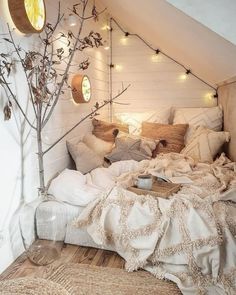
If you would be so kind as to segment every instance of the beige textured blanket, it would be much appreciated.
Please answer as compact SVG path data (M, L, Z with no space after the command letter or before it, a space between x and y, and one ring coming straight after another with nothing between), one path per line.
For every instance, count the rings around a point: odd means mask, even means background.
M172 280L177 283L183 294L236 294L236 182L235 163L231 162L223 155L211 165L205 164L195 164L192 159L179 154L159 155L156 159L139 163L134 172L125 173L117 176L117 185L108 193L96 199L89 204L75 222L76 227L85 227L95 242L100 245L112 246L126 261L126 268L129 272L139 268L143 268L151 272L159 278ZM156 199L150 196L137 196L124 188L132 184L137 174L157 171L167 176L179 176L186 175L194 181L192 184L184 185L182 189L170 199Z

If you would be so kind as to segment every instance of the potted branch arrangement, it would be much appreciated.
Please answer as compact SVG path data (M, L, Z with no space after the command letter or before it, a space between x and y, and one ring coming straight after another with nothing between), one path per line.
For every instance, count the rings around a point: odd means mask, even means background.
M11 51L7 52L0 52L0 86L4 88L7 97L6 98L4 109L4 119L8 121L11 117L13 109L13 105L16 105L23 118L36 134L37 142L38 171L39 177L39 186L38 193L41 198L45 198L47 194L44 171L44 156L63 139L86 119L90 119L97 115L99 110L112 103L117 98L125 92L129 86L122 89L116 96L107 98L100 104L96 102L90 113L84 117L45 150L43 149L42 136L42 132L50 119L60 98L64 93L65 86L71 90L68 81L70 70L76 52L80 53L87 48L97 48L103 45L101 35L97 32L92 31L87 35L82 37L82 31L87 21L93 19L97 22L99 14L104 11L98 12L95 5L92 8L91 14L87 15L88 0L80 0L79 3L74 5L70 11L74 16L78 18L77 35L69 31L66 33L58 33L58 27L64 17L61 11L59 2L58 16L55 25L47 23L43 32L39 34L41 45L38 51L26 50L14 41L14 34L8 24L8 36L2 39L11 46ZM23 71L23 75L22 79L25 79L28 90L29 99L33 112L33 119L28 116L21 104L21 102L15 91L13 85L8 81L14 68L20 67ZM82 71L89 67L89 61L86 59L78 62L78 69ZM67 49L55 47L55 42L61 41L66 45ZM61 73L58 72L58 67L62 63L66 65Z

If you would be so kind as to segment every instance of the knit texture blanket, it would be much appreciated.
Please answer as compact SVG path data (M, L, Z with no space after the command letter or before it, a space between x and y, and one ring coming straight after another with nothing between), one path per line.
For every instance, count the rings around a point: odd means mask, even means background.
M159 155L156 159L141 162L133 169L117 176L116 184L110 192L102 195L91 202L74 222L75 226L85 228L96 243L102 246L112 246L126 261L126 270L131 271L143 268L149 271L159 278L171 280L177 284L183 294L236 294L236 182L235 163L230 162L222 153L220 158L212 164L195 164L193 160L180 154ZM151 196L139 196L125 189L132 184L137 175L143 173L151 173L155 171L166 176L188 176L194 183L184 185L181 190L169 199L155 198Z

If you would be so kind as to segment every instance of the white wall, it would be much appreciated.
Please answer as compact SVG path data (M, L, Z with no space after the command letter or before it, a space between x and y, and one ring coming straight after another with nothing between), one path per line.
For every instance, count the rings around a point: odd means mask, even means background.
M216 84L232 77L236 75L236 46L226 40L214 32L179 10L164 0L151 0L147 1L139 0L101 0L108 8L112 15L124 25L128 27L133 32L137 33L150 42L153 46L162 50L185 65L187 68L191 68L193 72L212 84Z
M198 21L226 39L235 44L236 44L236 21L235 17L236 13L236 0L207 0L209 1L201 0L166 0L171 4L185 13Z
M131 84L131 86L128 90L118 101L124 103L128 103L128 106L116 104L114 106L115 112L127 111L138 112L155 109L158 106L193 106L197 107L202 106L212 106L216 104L216 100L210 96L216 92L204 84L191 75L186 76L183 68L161 54L157 55L137 38L133 36L125 38L123 33L119 30L115 23L113 26L113 63L115 66L113 72L113 95L121 88L122 82L126 85ZM129 28L123 28L128 32L137 33Z
M2 109L3 110L5 98L3 90L0 88L0 132L1 136L0 145L0 272L4 270L23 250L18 226L18 217L17 210L22 202L29 202L37 197L37 193L38 179L35 140L35 134L26 127L24 131L24 139L27 138L23 151L24 153L24 162L21 161L21 141L20 131L22 124L22 120L16 108L14 114L17 120L13 117L10 121L4 122ZM108 65L107 56L108 52L102 49L87 50L82 57L89 57L91 63L89 68L85 73L90 77L92 86L92 98L91 103L82 105L75 105L68 90L61 98L51 119L46 127L43 139L45 144L45 148L51 144L57 137L61 135L81 118L90 111L95 102L108 98ZM53 149L45 158L45 164L46 180L56 172L66 167L69 163L69 157L66 151L65 140ZM22 73L18 72L12 75L12 81L16 87L16 92L21 103L26 107L27 103L27 89L24 85L22 77ZM14 37L20 41L22 47L35 47L39 46L37 35L22 36L17 30ZM6 31L6 22L10 22L11 27L13 26L8 12L7 1L1 1L0 12L1 10L0 27L1 33ZM100 15L100 20L97 24L91 20L86 27L86 31L95 30L100 32L106 38L106 32L101 30L106 22L106 14ZM56 18L57 4L55 0L46 1L48 21L52 22ZM90 129L90 123L88 120L67 137L69 138L80 137ZM76 1L71 0L61 4L68 13L67 7L71 7ZM81 62L81 55L76 55L75 64ZM0 50L3 51L6 45L1 39ZM76 66L72 68L74 73L78 72ZM61 26L59 31L63 31L63 26ZM24 176L22 179L22 164ZM29 108L29 115L31 118L31 112ZM107 112L106 108L103 112Z

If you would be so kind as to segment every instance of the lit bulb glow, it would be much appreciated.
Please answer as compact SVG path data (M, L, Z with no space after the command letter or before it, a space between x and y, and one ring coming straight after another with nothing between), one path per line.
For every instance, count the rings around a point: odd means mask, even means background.
M71 27L73 27L77 25L77 19L75 15L69 15L68 19L67 20L68 25Z
M151 61L155 63L160 62L161 59L161 55L159 54L153 54L151 57Z
M210 100L212 100L214 95L212 92L209 92L205 94L205 99L209 101Z
M126 45L128 41L128 38L125 36L123 36L120 40L121 44Z
M32 26L38 31L42 30L43 26L44 28L45 18L45 10L44 1L42 0L24 0L24 3L27 16Z
M111 30L110 26L108 25L104 25L101 29L101 30L106 31L107 29L107 31Z
M187 74L182 74L179 76L180 80L185 81L187 78Z
M104 50L109 50L111 48L108 46L104 46Z
M123 66L118 64L119 65L115 65L115 70L119 72L121 72L123 68Z

